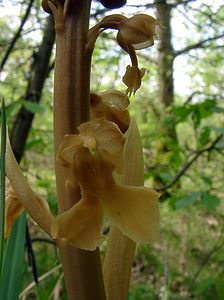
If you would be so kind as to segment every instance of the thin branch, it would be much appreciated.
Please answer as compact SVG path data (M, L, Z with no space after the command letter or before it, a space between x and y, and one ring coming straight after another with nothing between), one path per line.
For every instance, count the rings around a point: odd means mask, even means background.
M198 42L194 44L188 46L180 50L174 52L174 58L175 58L180 55L184 54L194 49L203 48L204 48L206 43L219 39L223 37L224 37L224 33L221 34L213 37L211 37L206 39Z
M56 246L56 243L51 239L43 237L34 237L36 238L32 238L32 243L37 242L41 242L50 244Z
M179 0L174 4L171 6L175 7L179 5L186 5L191 2L195 2L195 0L182 0L184 1Z
M0 72L2 71L7 61L9 56L13 49L16 43L20 36L24 26L29 16L34 0L31 0L21 21L21 23L11 42L7 50L6 51L5 55L4 55L0 65Z
M164 191L172 187L186 172L190 167L203 153L208 152L209 152L215 149L215 147L219 141L223 138L223 134L220 134L212 143L211 145L207 147L200 150L196 151L194 156L188 161L187 161L176 175L170 183L162 187L156 188L157 191L160 192Z
M38 276L38 281L39 283L44 280L50 276L54 273L62 268L62 264L59 264L59 265L55 267L46 273L45 273L39 277ZM25 299L23 298L34 286L35 288L36 283L34 281L32 282L20 293L19 298L20 299Z
M221 249L224 245L224 240L223 238L224 226L221 231L220 235L214 246L208 253L202 262L201 265L193 277L191 284L191 290L194 287L197 279L206 265L213 255Z

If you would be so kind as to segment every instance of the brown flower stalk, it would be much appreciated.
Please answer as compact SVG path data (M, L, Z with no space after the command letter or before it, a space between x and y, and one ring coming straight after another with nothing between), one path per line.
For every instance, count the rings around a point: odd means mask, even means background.
M80 1L72 0L45 2L45 8L48 3L47 9L53 12L55 20L56 36L56 63L55 74L54 97L54 124L55 154L57 152L64 135L76 132L78 126L83 122L89 120L89 100L90 78L90 57L85 54L85 48L87 36L89 20L89 15L91 0L84 0ZM79 249L71 246L65 242L58 245L63 266L68 297L69 299L80 300L105 299L99 251L98 249L92 252ZM56 177L59 211L60 213L72 207L80 198L80 193L78 187L70 183L71 173L56 161Z

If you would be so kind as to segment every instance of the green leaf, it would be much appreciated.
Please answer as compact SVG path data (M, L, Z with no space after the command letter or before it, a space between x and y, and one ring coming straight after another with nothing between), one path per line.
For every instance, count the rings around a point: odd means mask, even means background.
M158 175L161 180L165 183L171 182L173 179L173 175L168 172L167 172L163 171L165 172L160 172Z
M16 221L14 225L10 236L7 242L6 247L4 260L3 267L3 275L0 280L0 291L1 299L8 300L19 299L19 295L21 288L22 279L23 271L24 255L25 237L26 213L24 212Z
M204 146L205 145L209 142L210 136L211 131L209 127L204 127L202 130L201 134L199 138L199 141L200 145Z
M7 136L6 129L6 121L5 106L4 99L2 99L1 116L1 163L0 178L1 186L0 213L0 276L1 278L3 261L4 245L4 233L5 213L5 162L6 142L6 134Z
M43 111L43 107L38 103L27 101L23 101L23 104L26 109L34 114L38 113L42 113Z
M210 177L206 176L203 176L202 174L201 178L207 185L211 186L212 185L212 181Z
M175 205L176 209L178 209L186 207L193 204L198 201L199 201L201 196L201 192L194 192L178 200Z
M203 293L211 287L214 283L214 278L210 277L208 278L207 278L201 281L197 286L195 293L197 295L199 295Z
M8 106L7 104L6 111L6 116L8 121L12 115L21 107L21 101L17 100L19 101L15 101L11 103Z
M224 279L218 279L217 281L216 279L215 286L218 298L217 300L223 300L224 298Z
M220 203L221 202L219 198L216 196L206 192L204 192L203 194L202 192L202 196L201 198L202 204L206 206L209 209L213 209L217 207Z

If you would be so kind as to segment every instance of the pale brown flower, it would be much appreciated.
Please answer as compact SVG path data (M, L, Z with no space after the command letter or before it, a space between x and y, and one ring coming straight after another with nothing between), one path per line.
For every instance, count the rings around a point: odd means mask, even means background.
M73 245L86 250L94 250L99 244L102 239L102 231L104 214L109 218L111 222L130 238L138 242L148 242L156 239L158 223L158 204L157 200L158 196L155 191L142 187L135 187L122 185L115 180L113 173L119 162L118 155L122 156L124 141L124 137L118 127L113 123L101 118L84 123L80 127L80 135L68 135L62 143L58 155L58 159L66 166L72 168L74 178L81 190L81 200L70 209L57 217L52 223L51 230L52 237L56 239L61 238L66 240Z
M119 30L117 36L117 40L120 46L126 51L127 45L132 45L136 50L141 49L147 48L153 45L154 44L155 32L155 26L159 24L157 20L154 18L148 15L144 14L138 14L134 16L126 19L121 22L120 21Z
M145 69L138 69L138 61L135 50L143 49L152 46L156 37L156 31L155 33L156 26L163 27L156 19L148 15L144 14L139 14L129 18L121 15L115 14L104 17L97 25L96 25L89 31L86 48L87 52L92 53L96 41L98 37L104 30L109 29L114 29L118 31L117 36L117 41L120 46L129 54L131 61L131 66L128 66L126 73L123 78L124 83L129 87L127 91L130 95L137 91L141 84L141 80L145 72ZM133 80L131 75L134 75Z
M124 83L128 88L127 88L126 92L128 95L135 94L138 89L140 88L141 84L141 80L143 77L145 73L145 68L139 69L138 67L129 65L126 69L126 72L122 79Z
M123 133L127 130L130 122L130 117L127 108L129 104L129 100L127 95L119 91L115 90L111 90L100 94L92 93L91 92L90 98L91 108L90 112L91 114L91 118L95 118L104 117L108 120L114 122L120 129Z

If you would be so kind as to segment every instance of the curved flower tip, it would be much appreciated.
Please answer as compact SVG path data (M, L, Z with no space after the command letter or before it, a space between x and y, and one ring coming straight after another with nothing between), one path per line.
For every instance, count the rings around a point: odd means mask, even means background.
M19 200L17 195L13 189L8 179L7 178L6 185L6 198L5 217L5 237L7 237L9 236L13 225L16 218L23 212L24 208L20 201Z
M129 100L127 95L121 92L116 90L111 90L113 91L109 91L99 94L91 93L90 97L91 107L91 117L92 119L96 118L105 117L106 119L115 123L123 133L128 129L130 118L127 108L129 104Z
M128 236L128 237L136 242L141 243L145 243L158 241L159 237L159 208L158 201L159 195L154 190L147 188L121 185L115 184L114 189L107 194L104 203L105 212L113 224L122 231L124 235Z
M139 88L140 88L141 84L141 80L143 77L145 73L146 69L144 68L140 69L136 66L132 66L128 65L126 69L126 72L122 79L124 84L128 87L126 91L127 95L131 96L132 92L134 95Z
M103 238L101 234L103 225L103 218L102 203L97 199L87 199L91 201L89 201L82 199L69 210L60 215L53 220L51 227L51 235L53 239L63 238L67 240L72 245L81 249L88 250L95 250L99 245Z
M152 46L154 43L155 31L155 27L158 23L158 21L154 18L148 15L144 14L139 14L129 18L128 18L121 22L120 25L119 31L117 37L118 42L123 49L126 50L127 46L128 45L132 45L136 50L141 49L143 49Z

